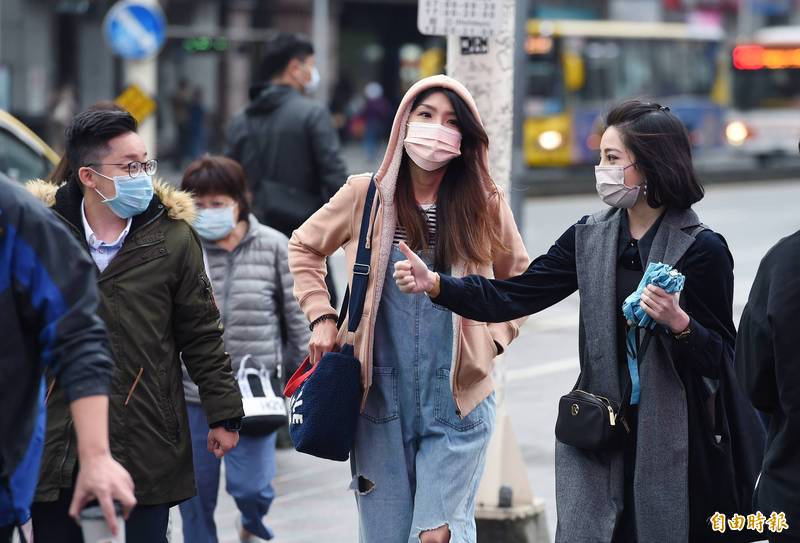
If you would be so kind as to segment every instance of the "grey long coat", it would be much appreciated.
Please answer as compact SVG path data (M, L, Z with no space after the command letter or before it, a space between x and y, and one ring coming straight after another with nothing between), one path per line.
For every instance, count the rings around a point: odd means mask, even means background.
M690 313L693 332L685 342L676 343L668 334L656 334L641 362L641 386L632 495L639 543L684 543L689 539L690 499L693 513L704 515L706 506L716 507L713 484L708 484L702 449L688 447L702 440L702 411L695 412L696 390L692 390L692 420L683 383L697 384L697 377L717 378L724 370L730 378L730 359L736 334L731 313L733 284L732 259L723 238L703 227L692 210L667 210L647 251L649 261L678 265L688 278L681 302ZM472 320L499 322L542 311L579 289L581 309L579 344L581 371L577 387L621 402L620 373L627 370L618 358L618 306L617 289L618 242L624 210L607 210L581 220L562 235L544 256L537 257L523 274L503 281L474 275L456 279L442 274L440 294L432 301ZM609 543L624 506L623 451L589 452L556 443L557 543ZM758 461L758 437L746 430L743 435L752 435L755 452L736 445L741 455L734 468L752 470ZM739 428L761 426L752 413L742 412ZM746 505L749 500L744 495L729 497ZM724 477L725 465L713 477ZM719 487L732 481L724 479Z
M271 369L284 360L287 364L299 364L306 351L310 334L306 320L293 294L293 280L288 268L287 252L288 240L283 234L258 222L254 216L250 214L248 233L233 252L229 252L203 239L209 274L224 328L223 337L226 351L230 354L234 376L238 370L241 359L249 353L267 369ZM199 403L197 387L184 372L184 390L188 402ZM283 320L286 342L282 341L281 320Z
M643 395L639 408L639 421L637 445L634 491L639 540L648 543L685 543L688 539L689 515L688 488L688 440L687 405L684 387L675 369L670 347L663 336L655 336L641 363L641 387L650 393ZM576 265L580 295L580 325L579 340L582 371L578 387L606 395L619 402L622 392L619 387L616 327L617 306L615 288L616 259L621 213L617 210L607 210L591 216L586 223L576 225ZM556 492L558 516L557 543L607 543L611 541L615 525L623 507L624 483L622 450L596 453L573 448L556 442ZM695 212L670 210L666 214L650 248L649 261L675 265L695 240L690 234L700 223ZM605 281L597 281L598 277L611 278Z

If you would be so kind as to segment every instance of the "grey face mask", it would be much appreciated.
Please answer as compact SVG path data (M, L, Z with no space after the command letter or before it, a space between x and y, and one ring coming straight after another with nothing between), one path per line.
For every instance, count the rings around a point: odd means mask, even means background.
M603 202L612 207L625 209L632 208L636 203L640 190L640 186L632 187L628 187L624 182L625 170L635 164L631 164L627 166L595 166L596 185L596 189Z

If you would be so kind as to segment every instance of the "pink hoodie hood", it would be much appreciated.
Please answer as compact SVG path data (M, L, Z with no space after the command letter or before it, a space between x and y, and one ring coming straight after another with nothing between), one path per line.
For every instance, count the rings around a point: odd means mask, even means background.
M463 99L478 122L482 124L481 118L474 100L470 93L462 83L445 75L437 75L422 79L409 88L402 100L395 115L389 140L384 158L376 174L376 178L384 203L393 204L395 188L404 149L403 143L406 136L408 120L414 100L423 92L432 88L444 88L452 91ZM480 154L486 172L488 170L487 148L484 153ZM486 181L495 187L491 180Z
M362 364L364 400L372 382L372 363L374 330L389 264L396 224L395 187L404 150L403 144L411 106L420 93L431 88L439 87L451 90L463 99L479 123L480 117L473 98L463 85L451 78L440 75L421 80L409 89L402 101L395 117L386 154L375 176L379 195L379 205L372 208L373 218L369 222L374 231L367 235L373 249L370 260L370 284L367 291L362 324L352 337L343 331L339 341L353 341ZM358 235L371 174L350 176L344 187L324 206L295 231L289 243L289 261L294 280L294 293L309 321L337 311L331 306L324 280L326 270L325 258L343 246L350 267L355 262L358 244L352 242ZM520 321L487 324L462 318L452 313L452 334L450 379L454 400L464 416L491 393L494 385L491 376L494 357L518 335ZM499 190L488 175L484 181L488 199L496 196L500 239L511 251L493 251L491 263L475 264L458 261L451 264L450 275L457 277L472 273L504 279L523 273L528 268L529 260L509 207ZM481 152L479 158L482 167L488 165L487 152Z

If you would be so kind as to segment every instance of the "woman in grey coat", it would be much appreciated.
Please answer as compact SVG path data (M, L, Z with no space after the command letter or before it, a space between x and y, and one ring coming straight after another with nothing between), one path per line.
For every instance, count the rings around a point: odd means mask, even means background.
M582 218L568 229L545 254L534 260L522 275L501 281L473 275L458 279L429 271L421 260L412 257L396 264L395 278L402 291L428 293L434 302L471 319L492 322L509 320L543 310L578 290L580 295L579 343L581 372L575 387L612 400L617 406L630 401L622 395L629 381L640 397L628 410L629 431L620 447L591 451L556 442L557 543L680 543L734 539L716 539L707 520L719 503L712 487L727 480L708 485L704 473L710 461L701 442L715 439L714 421L706 421L706 410L692 408L697 393L712 396L721 383L731 383L735 329L732 318L733 260L723 237L704 226L691 208L704 194L692 167L691 148L685 127L666 107L632 100L611 109L601 141L601 164L596 168L597 192L610 208ZM641 357L639 369L628 365L626 353L627 323L621 310L624 299L636 289L649 262L662 262L676 267L686 277L683 293L669 294L651 283L642 294L642 308L659 326ZM758 434L751 435L755 451L744 487L752 488L757 470ZM735 505L743 509L723 512L747 514L748 498ZM753 411L746 415L758 428ZM729 443L716 441L721 449Z
M296 362L303 357L310 334L305 319L292 293L293 281L288 269L287 252L288 240L283 234L258 222L250 212L245 174L238 163L228 158L208 156L191 163L183 176L182 189L192 192L199 211L194 226L202 240L214 293L224 327L225 346L231 357L234 375L246 355L271 372L283 361ZM270 481L275 473L275 432L268 436L241 436L234 454L226 456L226 490L234 497L241 514L239 533L241 541L250 541L253 535L263 539L272 539L273 533L262 521L275 497ZM185 542L217 542L214 512L219 483L220 462L206 450L204 421L196 387L185 374L184 380L193 444L193 456L198 495L180 506Z

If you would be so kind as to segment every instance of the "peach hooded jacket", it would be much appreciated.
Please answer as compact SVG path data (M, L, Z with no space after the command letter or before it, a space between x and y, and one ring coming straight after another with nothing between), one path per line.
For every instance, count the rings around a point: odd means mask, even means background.
M345 250L348 274L352 271L357 247L362 213L371 174L362 174L349 177L345 185L320 209L292 234L289 244L289 266L294 278L294 293L309 322L323 315L338 313L331 305L324 279L326 272L325 258L341 247ZM437 75L420 80L407 91L396 113L385 157L375 176L377 186L376 197L381 201L376 214L374 205L368 242L372 244L371 269L362 320L354 338L347 338L347 324L343 325L338 337L338 343L352 342L362 364L363 408L372 380L373 333L396 224L395 188L404 148L407 122L414 99L420 92L433 87L443 87L453 91L463 98L476 118L481 120L473 98L460 82L443 75ZM460 416L464 417L494 390L492 370L498 352L495 342L503 349L518 335L522 320L490 324L474 321L452 314L453 340L451 371L451 389ZM511 253L497 251L490 266L461 262L453 264L450 271L453 276L473 274L506 278L520 274L528 268L529 258L509 207L501 193L491 180L487 180L487 197L499 197L501 237Z

